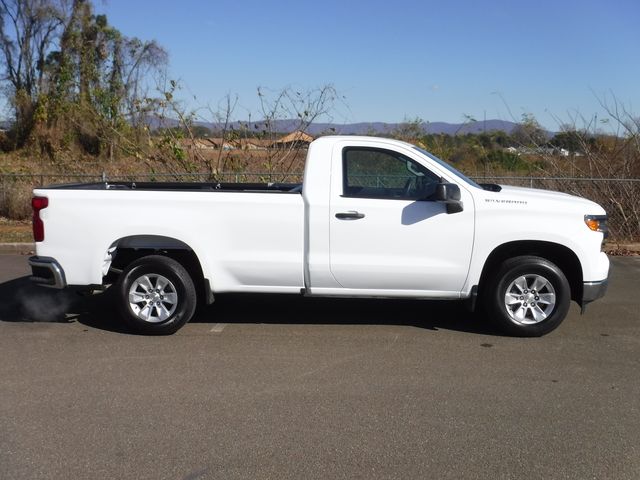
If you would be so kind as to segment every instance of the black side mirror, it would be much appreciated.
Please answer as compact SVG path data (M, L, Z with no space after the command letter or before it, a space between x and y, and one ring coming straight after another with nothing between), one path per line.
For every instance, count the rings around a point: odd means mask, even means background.
M461 200L461 194L459 186L451 183L441 182L436 186L435 199L436 201L444 203L447 205L447 214L457 213L463 211L463 203Z

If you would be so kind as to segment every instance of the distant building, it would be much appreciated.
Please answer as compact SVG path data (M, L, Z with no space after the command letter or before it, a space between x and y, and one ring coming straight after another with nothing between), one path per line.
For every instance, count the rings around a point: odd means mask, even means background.
M560 156L567 157L571 155L571 152L563 148L545 147L515 147L512 146L504 149L504 151L508 153L518 155L552 156Z
M294 131L277 140L273 141L267 139L251 138L237 138L233 139L213 138L180 139L179 143L185 150L223 150L227 151L236 150L250 150L254 151L272 148L286 149L293 148L308 148L308 146L315 138L301 131Z
M200 138L196 139L182 139L180 142L182 147L189 150L195 149L202 150L219 150L221 149L226 151L235 150L265 150L270 147L274 143L268 140L249 138L232 139L214 138Z
M298 130L284 136L280 139L273 142L272 145L273 147L285 149L290 148L308 148L309 144L315 139L303 131Z
M216 144L212 141L213 139L206 138L202 138L192 139L180 139L178 143L179 143L182 148L189 150L213 150L217 148Z

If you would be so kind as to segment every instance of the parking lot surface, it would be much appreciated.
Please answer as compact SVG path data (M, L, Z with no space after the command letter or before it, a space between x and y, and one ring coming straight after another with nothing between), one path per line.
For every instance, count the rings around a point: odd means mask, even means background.
M499 336L456 303L379 300L311 299L277 296L222 296L173 337L147 337L131 334L119 323L106 295L85 298L30 286L26 257L0 254L0 479L133 478L137 479L342 478L639 479L640 466L640 257L613 258L610 289L605 298L591 305L583 317L575 304L561 328L543 338L523 339Z

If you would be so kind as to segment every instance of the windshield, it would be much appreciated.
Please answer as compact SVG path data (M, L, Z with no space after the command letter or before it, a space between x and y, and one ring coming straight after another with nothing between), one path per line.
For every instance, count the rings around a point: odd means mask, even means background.
M427 151L421 148L414 146L416 150L428 157L437 163L451 173L455 175L463 180L470 185L477 188L482 189L480 185L473 181L449 164Z

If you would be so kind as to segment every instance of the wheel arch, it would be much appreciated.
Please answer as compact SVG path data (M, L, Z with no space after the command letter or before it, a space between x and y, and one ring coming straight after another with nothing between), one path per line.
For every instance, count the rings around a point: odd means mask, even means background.
M130 264L140 258L150 255L162 255L173 259L180 263L187 271L195 284L198 296L207 304L213 303L213 295L209 279L205 277L201 262L197 254L191 246L181 240L167 236L155 235L133 235L114 240L105 254L105 266L103 270L103 284L109 284L115 282L120 273Z
M513 241L498 246L489 255L483 267L479 283L479 292L482 292L483 287L504 261L517 256L528 255L538 256L552 262L560 268L568 280L571 290L571 299L579 302L582 297L583 283L583 272L579 258L571 249L561 244L544 241Z

